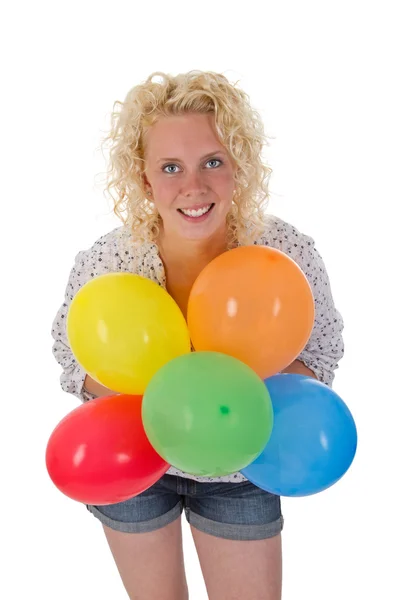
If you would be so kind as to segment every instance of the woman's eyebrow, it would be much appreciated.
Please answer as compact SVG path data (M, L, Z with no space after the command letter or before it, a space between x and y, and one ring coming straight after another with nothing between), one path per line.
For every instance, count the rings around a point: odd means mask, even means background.
M213 156L217 154L224 154L226 153L222 150L216 150L218 151L211 152L203 156L200 160L203 160L209 157ZM157 164L158 162L169 161L180 161L181 159L174 157L168 157L166 158L161 158L157 160Z

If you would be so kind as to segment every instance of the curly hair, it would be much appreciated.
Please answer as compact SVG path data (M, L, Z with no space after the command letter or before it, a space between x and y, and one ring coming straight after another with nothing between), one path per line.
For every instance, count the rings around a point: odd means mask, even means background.
M264 228L265 210L270 197L268 184L273 170L262 161L263 145L269 145L259 113L251 107L248 95L229 81L223 74L193 70L176 76L157 71L152 73L144 82L132 88L123 102L115 101L111 115L111 131L101 142L101 148L109 147L109 165L105 181L106 185L104 193L111 197L114 205L113 210L125 225L130 227L134 235L135 243L151 242L155 240L159 232L160 217L152 202L146 197L143 175L145 167L144 154L144 140L146 132L160 117L174 116L190 113L212 113L218 137L236 166L235 179L235 191L232 201L232 207L227 217L228 248L238 243L242 245L252 244ZM155 76L161 77L162 82L152 82Z

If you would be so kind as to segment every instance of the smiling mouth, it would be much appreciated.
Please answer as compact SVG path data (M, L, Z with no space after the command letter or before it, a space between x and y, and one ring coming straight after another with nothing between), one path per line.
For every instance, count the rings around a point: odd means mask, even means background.
M193 218L198 218L205 215L210 212L213 207L214 207L214 203L212 203L208 205L196 210L192 209L178 209L179 212L185 216Z

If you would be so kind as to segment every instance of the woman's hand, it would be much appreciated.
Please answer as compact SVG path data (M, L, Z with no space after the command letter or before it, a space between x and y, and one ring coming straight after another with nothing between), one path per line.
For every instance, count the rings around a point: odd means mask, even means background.
M295 360L282 371L282 373L291 373L303 375L307 376L312 377L318 380L318 378L315 374L314 372L304 365L305 364L298 360Z
M88 392L98 397L102 397L114 395L118 392L113 391L102 385L93 379L87 374L84 383L84 389Z

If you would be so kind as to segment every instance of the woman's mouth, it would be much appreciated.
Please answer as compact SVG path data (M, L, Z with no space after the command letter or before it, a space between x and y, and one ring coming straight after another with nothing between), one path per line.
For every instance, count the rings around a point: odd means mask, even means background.
M186 219L192 221L196 221L203 220L212 210L215 205L214 203L210 203L210 204L202 206L196 209L178 209L178 212Z

